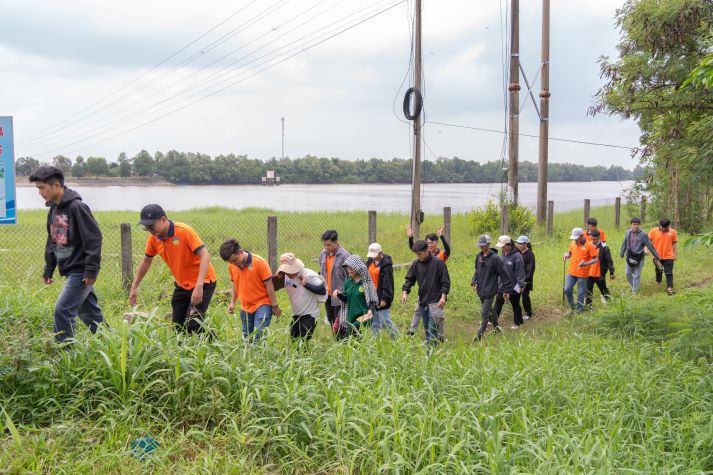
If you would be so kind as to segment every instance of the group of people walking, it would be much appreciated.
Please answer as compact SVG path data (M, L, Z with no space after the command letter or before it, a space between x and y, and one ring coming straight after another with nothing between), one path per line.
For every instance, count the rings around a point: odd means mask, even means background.
M294 253L282 253L274 276L265 259L243 248L236 239L228 239L220 245L219 254L226 263L232 285L228 313L234 313L238 304L243 336L254 341L262 340L274 317L283 315L276 293L284 288L289 298L292 316L290 332L293 339L311 340L320 315L320 305L324 304L328 323L337 339L359 338L367 328L376 334L385 332L393 338L400 333L391 318L391 308L395 298L393 261L377 242L367 247L367 261L341 247L337 230L327 230L321 235L320 273L308 269ZM54 331L58 342L73 340L77 315L93 332L106 323L93 288L100 269L102 237L98 224L79 194L65 186L62 171L52 166L42 166L29 177L49 207L43 280L51 285L56 268L66 279L54 309ZM171 300L172 320L178 332L201 333L205 331L204 319L217 285L217 277L209 252L197 232L188 225L170 220L160 205L150 203L141 210L139 223L148 234L145 250L129 292L129 304L137 305L140 286L157 255L165 262L175 280ZM475 271L470 282L481 302L481 324L476 338L481 339L490 325L500 332L499 318L505 303L512 306L514 318L513 329L517 329L533 316L531 297L535 268L535 257L528 236L520 236L514 241L507 235L500 236L493 250L490 235L481 235L477 242L480 250L475 259ZM435 345L444 340L445 310L451 285L447 264L451 251L442 226L437 232L415 242L412 230L407 228L408 244L415 257L407 271L401 289L401 303L405 305L413 288L418 287L418 295L407 335L413 336L421 323L428 344ZM578 312L590 305L594 286L599 288L603 299L610 299L605 277L614 278L614 266L603 230L597 229L597 220L589 219L587 232L579 228L572 229L570 250L563 258L571 262L565 278L564 292L572 309ZM627 259L627 277L634 293L638 290L645 249L651 253L657 266L657 282L665 275L668 292L673 293L673 263L677 257L676 233L665 219L647 235L640 228L640 219L633 218L619 254ZM577 303L572 299L575 285L578 289Z

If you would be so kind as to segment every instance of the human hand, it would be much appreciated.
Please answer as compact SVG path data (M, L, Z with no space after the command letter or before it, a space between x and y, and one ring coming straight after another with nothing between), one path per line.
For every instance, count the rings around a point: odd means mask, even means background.
M438 308L443 309L446 303L446 299L445 296L442 296L438 302L437 304Z
M234 314L234 312L236 304L235 302L230 302L227 310L229 314Z
M50 277L43 277L43 282L47 285L49 285L53 283L53 279Z
M280 305L276 305L272 307L272 314L279 317L280 316L281 316L283 312L279 306Z
M137 302L138 294L138 288L132 287L129 294L129 302L131 306L135 306Z
M408 227L407 225L406 232L407 236L411 238L413 237L413 230L411 225L409 225Z
M408 298L408 294L404 292L402 295L401 301L402 305L405 305L407 302Z
M437 233L436 233L439 238L443 236L444 234L445 229L445 225L442 225L437 231Z
M334 298L338 298L338 296L341 292L339 290L335 289L333 292L332 297Z
M85 286L89 286L94 285L95 281L96 283L96 278L92 278L86 277L82 279Z
M510 294L508 293L504 293L503 296L504 299L507 303L510 299Z
M202 302L203 298L203 285L200 285L195 287L191 295L191 303L195 306L199 305Z

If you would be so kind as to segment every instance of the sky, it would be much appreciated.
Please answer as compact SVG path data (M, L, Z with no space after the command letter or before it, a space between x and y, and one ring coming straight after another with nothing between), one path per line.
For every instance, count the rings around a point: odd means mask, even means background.
M141 1L99 2L92 0L0 0L0 115L14 116L16 155L48 160L57 155L104 156L112 162L122 151L131 156L146 148L149 152L174 150L212 154L236 153L264 160L281 155L281 118L285 117L285 155L295 158L308 154L351 159L410 157L410 128L401 111L402 95L409 86L412 1L382 0L214 0L210 2ZM503 134L437 125L428 121L503 130L505 118L503 95L504 19L509 0L423 0L423 55L425 86L425 160L454 156L484 162L501 158ZM615 57L619 34L613 17L622 0L552 0L550 137L634 147L639 143L636 124L608 116L587 117L595 93L603 85L597 61L600 56ZM550 141L550 161L595 165L636 166L628 150ZM541 1L520 1L520 57L529 81L535 81L540 63ZM520 132L537 136L540 122L532 103L524 101L527 88L522 80ZM520 160L537 161L538 139L521 137ZM538 82L532 90L538 98Z

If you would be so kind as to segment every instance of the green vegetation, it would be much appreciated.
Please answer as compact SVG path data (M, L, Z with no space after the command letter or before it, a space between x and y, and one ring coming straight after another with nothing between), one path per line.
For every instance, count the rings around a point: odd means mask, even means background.
M72 177L160 177L172 183L189 184L259 184L268 170L274 170L283 183L333 184L338 183L411 183L412 166L410 160L400 159L384 160L376 158L355 161L332 158L309 156L294 159L288 158L263 161L233 154L211 157L205 154L180 152L172 150L165 154L157 151L154 156L143 150L131 159L122 152L114 163L102 157L76 157L74 163L69 157L60 156L54 157L51 163ZM482 164L472 160L440 157L435 161L423 161L423 182L428 183L490 183L500 181L503 177L502 162L493 161ZM590 166L552 163L549 167L548 177L550 181L614 181L631 180L644 174L644 170L640 168L631 171L618 166ZM16 169L19 176L28 176L40 165L40 161L29 157L22 157L17 160ZM537 163L520 162L519 179L523 182L537 182Z
M605 113L636 121L641 130L640 162L651 169L651 176L646 181L654 212L670 216L675 226L692 232L700 230L713 217L713 155L710 144L713 139L713 90L710 85L713 3L709 0L627 0L617 12L617 22L622 34L618 47L620 56L613 60L607 57L601 59L601 75L607 82L598 93L593 113Z
M522 331L487 336L482 346L471 343L480 306L469 287L478 230L472 228L466 215L454 215L452 229L453 257L448 263L454 287L447 308L447 343L429 356L420 338L374 339L368 336L359 344L334 344L321 321L311 346L297 349L288 339L288 317L275 318L265 346L250 346L241 341L239 317L227 315L227 296L218 294L214 300L208 321L219 337L215 343L175 336L168 320L170 278L164 266L152 270L141 295L147 316L128 326L121 317L129 309L118 275L119 223L136 221L135 212L96 213L105 233L104 265L97 289L112 330L93 338L80 323L77 344L67 352L57 350L51 340L51 309L60 287L40 285L44 212L20 213L20 226L3 228L0 257L4 275L0 288L0 431L0 467L9 472L71 472L176 473L195 472L316 473L481 473L664 472L697 473L713 471L713 379L711 371L711 257L698 249L683 251L676 268L676 287L700 286L673 297L649 297L658 292L650 266L644 271L643 297L628 301L622 261L616 259L618 279L612 283L616 302L587 318L561 319L561 256L567 246L568 229L582 221L580 211L556 215L554 237L535 229L531 235L538 260L534 298L537 315ZM295 251L311 265L320 248L319 235L327 226L339 229L345 246L355 252L366 250L366 213L277 213L280 251ZM213 252L225 236L233 235L264 255L266 210L229 211L218 208L170 214L195 226ZM378 214L378 241L402 263L407 259L404 215ZM624 233L613 228L613 208L592 209L616 251ZM161 446L143 462L131 456L130 442L145 435L157 439ZM394 319L402 329L409 323L411 305L394 305ZM145 235L134 229L134 258L139 259ZM222 291L228 288L224 262L216 262ZM436 229L441 219L428 215L423 230ZM405 270L397 269L397 286Z

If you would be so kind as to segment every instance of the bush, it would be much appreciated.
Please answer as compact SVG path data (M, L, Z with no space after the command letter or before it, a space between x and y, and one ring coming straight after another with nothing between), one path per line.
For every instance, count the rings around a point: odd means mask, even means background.
M489 200L484 207L472 211L468 216L468 222L472 230L474 235L485 233L498 234L500 229L501 221L501 208L500 204L493 200ZM535 217L530 209L521 205L516 205L510 204L508 213L509 233L513 235L523 234L527 235L534 228L535 222Z

